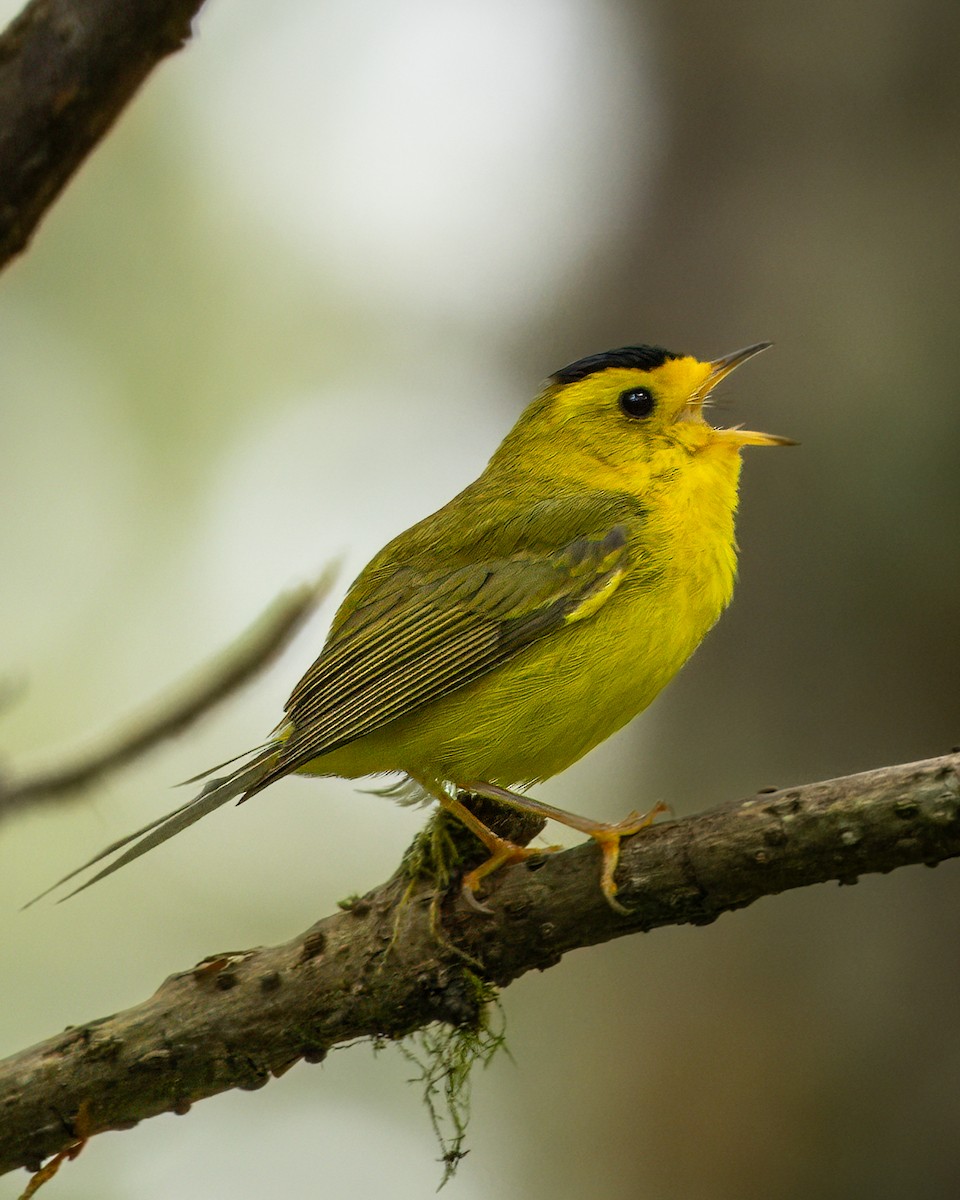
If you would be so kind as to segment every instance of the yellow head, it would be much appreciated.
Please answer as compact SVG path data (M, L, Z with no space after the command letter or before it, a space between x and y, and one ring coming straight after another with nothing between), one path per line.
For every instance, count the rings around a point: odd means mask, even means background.
M556 372L497 452L494 461L522 461L528 470L543 464L552 476L584 475L616 487L618 474L624 483L653 482L657 475L673 472L685 461L699 455L735 460L744 445L788 445L791 439L737 428L718 429L705 422L704 409L713 388L732 370L771 344L763 342L707 363L650 346L630 346L581 359Z

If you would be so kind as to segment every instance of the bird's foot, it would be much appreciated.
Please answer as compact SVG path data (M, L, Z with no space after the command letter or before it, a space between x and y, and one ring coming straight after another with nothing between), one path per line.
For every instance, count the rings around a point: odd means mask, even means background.
M618 888L614 877L619 860L621 838L637 833L651 825L656 816L669 811L668 806L660 802L646 814L632 813L618 823L595 823L586 831L600 846L602 857L601 890L607 902L613 910L623 915L630 915L630 910L616 899Z
M559 846L539 847L531 847L521 846L492 834L483 842L491 852L490 857L465 875L462 882L462 894L468 905L478 912L487 915L492 915L492 910L477 899L477 892L484 878L502 866L560 851L563 847Z

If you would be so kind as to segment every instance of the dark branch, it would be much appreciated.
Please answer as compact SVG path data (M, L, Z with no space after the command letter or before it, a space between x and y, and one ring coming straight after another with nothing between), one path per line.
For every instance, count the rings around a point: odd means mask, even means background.
M706 924L765 895L830 880L853 884L859 875L914 864L932 865L960 854L960 753L758 796L681 820L659 825L623 843L619 896L634 909L628 918L611 911L598 892L598 854L590 844L491 876L490 916L477 915L454 894L441 907L439 932L431 928L431 892L421 885L399 905L407 883L401 875L281 946L220 955L167 980L149 1000L125 1012L78 1026L0 1064L0 1171L22 1166L32 1169L85 1133L124 1128L161 1112L184 1112L196 1101L232 1088L257 1089L299 1061L319 1062L332 1046L366 1036L400 1037L435 1021L464 1026L478 1019L476 992L465 976L464 964L503 987L528 970L548 968L569 950L669 924Z
M97 144L158 62L183 46L191 34L191 21L203 2L198 0L33 0L0 37L0 268L22 251L48 208L93 147Z
M276 658L328 594L336 571L331 567L315 582L281 595L260 618L215 660L204 667L189 684L110 735L101 746L86 755L21 780L0 778L0 819L28 807L69 798L183 730L229 696Z

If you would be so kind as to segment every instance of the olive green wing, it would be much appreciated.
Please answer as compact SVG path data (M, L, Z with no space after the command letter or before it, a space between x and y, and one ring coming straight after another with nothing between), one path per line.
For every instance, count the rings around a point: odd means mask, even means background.
M630 567L627 528L618 523L601 535L576 538L553 552L527 550L441 572L421 572L412 567L396 567L337 628L319 657L294 690L285 709L293 731L283 745L276 765L254 790L259 790L276 778L412 712L489 673L534 642L573 621L592 615L612 595Z

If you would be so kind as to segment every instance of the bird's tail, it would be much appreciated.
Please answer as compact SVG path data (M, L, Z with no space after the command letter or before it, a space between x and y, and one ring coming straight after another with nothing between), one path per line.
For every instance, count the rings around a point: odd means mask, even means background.
M114 842L28 902L24 907L28 907L90 868L120 851L125 851L85 882L68 893L61 900L71 897L175 836L209 813L235 798L241 798L269 772L277 757L278 748L275 743L257 752L256 757L227 776L210 779L195 798L134 832Z

